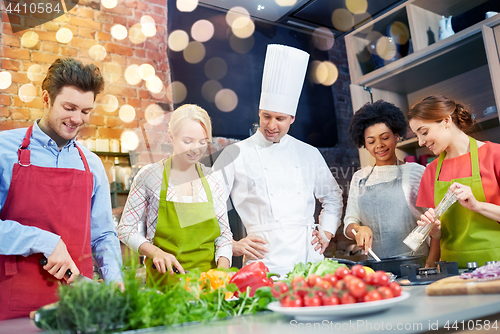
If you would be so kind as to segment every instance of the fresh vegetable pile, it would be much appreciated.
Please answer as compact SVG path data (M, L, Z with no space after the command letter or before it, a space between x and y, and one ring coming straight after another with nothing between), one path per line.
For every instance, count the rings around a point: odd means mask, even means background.
M354 265L350 270L344 266L338 267L333 274L329 273L322 276L315 274L311 274L306 278L302 276L294 276L291 282L282 281L274 283L271 289L274 297L278 298L282 307L320 306L326 306L342 304L349 304L382 300L400 296L402 290L400 285L395 282L390 282L387 274L383 271L377 271L373 273L367 273L364 267L360 265Z

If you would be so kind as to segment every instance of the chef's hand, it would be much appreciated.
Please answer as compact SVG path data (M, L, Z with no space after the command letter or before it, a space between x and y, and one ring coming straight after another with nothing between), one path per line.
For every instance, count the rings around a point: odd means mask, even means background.
M64 278L68 284L72 284L80 274L80 272L67 250L65 243L60 238L58 242L51 255L47 259L47 264L43 266L43 269L47 270L49 273L59 280ZM66 272L69 268L72 274L71 277L67 277Z
M168 271L170 275L174 275L173 266L177 268L177 270L182 274L186 274L182 266L172 254L165 252L159 248L158 247L151 258L156 268L156 270L163 274L164 274Z
M462 206L468 209L476 212L479 210L480 202L476 200L474 196L470 187L456 182L451 185L449 189L453 191L456 195L457 199Z
M238 241L233 241L233 256L239 256L244 255L254 260L262 259L265 257L261 252L267 253L268 249L263 245L268 243L265 239L259 237L253 236L248 236Z
M319 254L323 254L326 249L328 246L332 237L333 237L333 234L327 231L323 231L328 239L328 241L324 240L321 236L318 230L314 230L312 233L313 238L314 238L311 242L312 246L316 245L314 249L316 250L314 251L320 250Z
M368 256L369 252L369 249L373 248L372 247L373 237L373 233L371 229L367 226L359 226L357 231L356 232L355 239L358 247L363 248L364 248L366 256L367 254Z
M435 212L434 208L429 208L425 213L421 215L420 220L416 222L418 225L423 226L433 223L435 224L433 228L430 233L430 236L435 239L440 239L441 237L441 224L440 220L436 219Z

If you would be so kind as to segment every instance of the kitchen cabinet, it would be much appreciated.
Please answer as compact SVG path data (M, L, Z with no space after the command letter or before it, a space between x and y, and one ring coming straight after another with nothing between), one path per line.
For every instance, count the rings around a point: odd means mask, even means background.
M500 108L500 67L498 46L500 41L500 14L471 25L442 40L438 40L438 25L442 16L448 16L467 18L469 12L479 5L486 6L494 2L479 0L410 0L345 36L351 82L350 88L354 112L365 103L382 99L394 103L406 114L412 105L429 95L440 94L470 106L476 116L476 125L471 135L480 140L500 142L500 130L498 113L482 114L489 107ZM398 143L397 155L401 159L408 155L433 154L426 148L420 148L414 135L409 128L403 142ZM359 149L361 167L373 164L374 160L365 149ZM394 27L392 42L388 38L390 26ZM396 39L402 41L407 40L404 46L397 46Z

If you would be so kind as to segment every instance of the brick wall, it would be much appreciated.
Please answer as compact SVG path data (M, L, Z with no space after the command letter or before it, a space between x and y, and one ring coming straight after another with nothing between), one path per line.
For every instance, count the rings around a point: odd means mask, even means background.
M0 90L0 131L9 129L29 126L44 113L41 101L41 81L33 82L38 89L38 95L32 102L24 103L18 96L19 88L24 84L31 82L27 75L28 68L35 63L41 65L44 78L50 64L59 57L73 57L85 63L93 63L101 69L106 83L105 90L96 100L96 107L90 119L90 124L80 132L79 139L100 138L119 139L124 131L140 129L148 126L144 115L147 107L153 103L158 103L166 111L172 111L171 94L164 89L164 94L153 94L145 87L145 80L136 85L129 85L124 77L125 69L132 64L140 65L146 63L154 67L158 76L167 88L170 82L169 64L166 53L167 39L166 25L167 17L167 0L135 1L122 2L112 9L105 9L99 1L80 0L78 4L61 18L42 24L30 29L38 34L39 40L35 46L27 48L22 45L21 38L26 31L14 32L3 10L0 25L0 51L1 71L8 71L12 76L12 85L6 89ZM143 15L149 15L155 20L157 33L140 44L132 44L128 37L122 40L117 40L111 36L110 31L113 24L121 24L128 29L139 22ZM164 135L166 124L148 128L152 133L149 144L153 151L160 149L161 143L167 140ZM137 117L131 122L124 123L118 116L119 108L126 104L133 106ZM113 94L118 100L118 108L112 112L104 111L100 102L104 94ZM56 33L61 26L70 29L74 35L68 44L59 43L56 39ZM108 55L102 60L94 61L89 54L89 49L95 45L102 45L106 50ZM10 20L26 28L24 20L33 19L20 16L13 15ZM110 158L102 157L108 170L112 163Z

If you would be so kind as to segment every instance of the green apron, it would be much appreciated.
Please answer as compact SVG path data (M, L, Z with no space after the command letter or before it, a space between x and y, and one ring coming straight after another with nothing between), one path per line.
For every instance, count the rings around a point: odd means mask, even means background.
M153 244L168 253L173 254L185 270L190 270L196 268L205 271L216 267L215 258L215 239L220 236L220 228L215 214L212 193L207 181L199 165L195 164L207 196L207 202L189 203L166 201L171 164L171 157L165 163L161 189L157 224ZM170 273L162 274L152 267L152 259L146 258L146 265L148 269L147 281L148 285L164 285L168 284Z
M477 262L479 266L484 265L486 261L496 261L500 260L500 225L496 221L468 209L456 202L445 212L441 218L442 226L442 235L440 243L441 249L441 260L448 261L457 261L460 268L466 268L467 262ZM446 152L440 153L436 172L434 192L434 201L436 206L444 196L449 187L455 182L469 186L476 199L481 202L486 202L480 175L477 144L474 138L470 137L470 151L472 171L471 177L453 179L447 182L438 180L442 165Z

